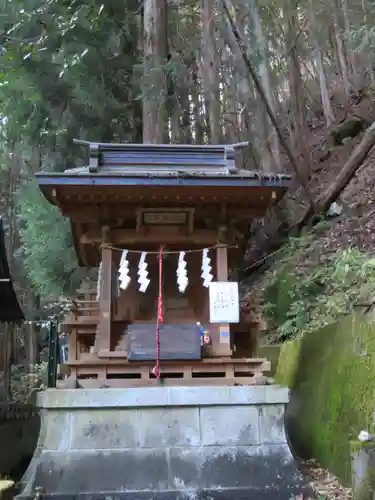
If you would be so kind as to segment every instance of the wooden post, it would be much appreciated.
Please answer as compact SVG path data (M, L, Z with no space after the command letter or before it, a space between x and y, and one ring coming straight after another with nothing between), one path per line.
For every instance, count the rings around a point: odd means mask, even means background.
M227 356L232 356L230 333L230 324L219 324L219 346L217 346L219 349L220 355ZM217 250L217 281L228 281L228 252L227 247L218 247Z
M95 342L96 350L98 352L109 352L111 344L112 307L113 292L112 282L113 270L112 249L105 246L102 246L102 271L101 278L100 301L100 317L97 335L97 342ZM109 239L109 228L105 227L103 230L103 243L105 244Z

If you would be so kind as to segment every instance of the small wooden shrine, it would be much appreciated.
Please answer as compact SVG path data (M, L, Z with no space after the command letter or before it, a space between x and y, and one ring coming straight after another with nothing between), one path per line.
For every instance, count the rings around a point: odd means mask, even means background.
M80 387L121 387L154 385L162 382L167 385L242 384L262 383L262 373L270 367L267 361L256 357L256 344L253 331L257 332L256 319L246 323L239 313L238 285L235 279L238 259L244 256L242 246L252 218L263 216L269 207L283 196L291 182L290 176L261 174L239 169L236 158L241 145L221 145L213 146L86 143L90 152L89 165L59 173L37 173L38 183L46 198L71 220L76 252L81 266L98 267L98 285L79 292L71 313L61 327L69 336L69 351L68 362L71 380Z

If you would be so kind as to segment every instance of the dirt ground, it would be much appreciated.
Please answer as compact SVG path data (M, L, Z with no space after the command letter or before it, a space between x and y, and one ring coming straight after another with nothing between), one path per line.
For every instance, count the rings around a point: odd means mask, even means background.
M317 500L349 500L353 499L352 490L344 487L339 483L338 479L326 470L319 467L319 465L313 460L311 460L306 462L300 461L300 468L309 479ZM297 496L296 500L310 500L303 497L299 498Z

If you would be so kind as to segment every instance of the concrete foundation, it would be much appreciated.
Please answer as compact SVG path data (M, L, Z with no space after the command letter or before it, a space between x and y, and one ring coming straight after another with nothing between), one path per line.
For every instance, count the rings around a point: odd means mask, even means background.
M277 386L255 386L251 387L166 387L133 389L47 390L39 395L39 404L42 409L42 425L37 449L23 480L23 488L18 499L34 498L36 488L41 488L43 499L78 499L185 500L203 499L208 500L291 500L298 494L310 492L289 450L284 430L284 411L288 398L288 390Z

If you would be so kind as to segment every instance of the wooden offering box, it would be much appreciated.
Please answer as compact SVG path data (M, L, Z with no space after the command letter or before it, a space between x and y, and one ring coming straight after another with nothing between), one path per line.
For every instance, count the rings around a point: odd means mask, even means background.
M242 259L250 222L253 218L263 216L268 208L282 197L291 181L289 176L254 173L236 168L236 158L241 145L196 146L188 145L145 145L86 143L90 152L88 166L71 169L61 173L38 173L37 178L40 188L47 199L59 208L62 214L70 218L79 265L98 268L98 281L79 291L70 314L60 327L69 334L69 366L71 382L83 387L125 387L163 383L171 385L236 384L263 383L262 373L269 369L269 362L256 357L256 337L258 333L258 320L231 322L229 316L213 324L209 301L209 287L203 285L208 272L214 281L224 283L235 276L238 262ZM181 257L185 263L188 286L183 291L177 282L181 269ZM209 268L203 266L205 248L208 252ZM143 293L140 289L144 279L150 282ZM160 379L155 379L155 364L160 368ZM131 280L124 287L125 273ZM201 338L210 340L202 346ZM160 326L158 335L156 328L159 319ZM244 341L244 337L252 338L251 342Z

